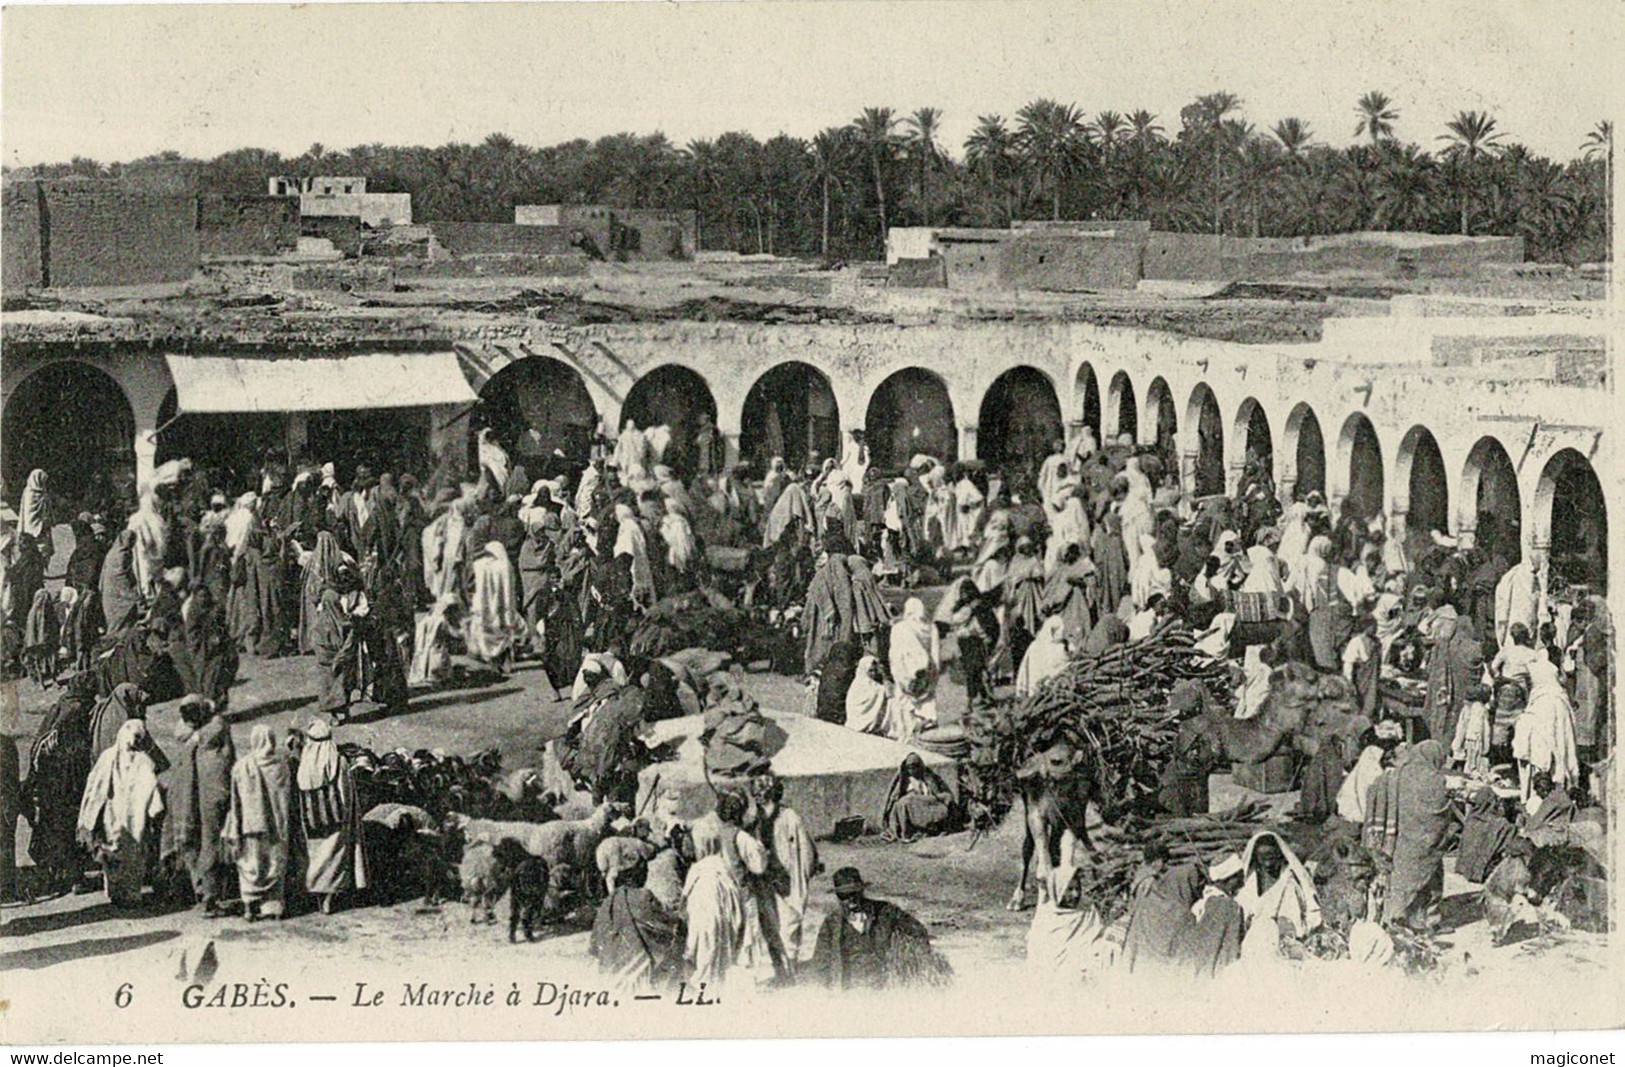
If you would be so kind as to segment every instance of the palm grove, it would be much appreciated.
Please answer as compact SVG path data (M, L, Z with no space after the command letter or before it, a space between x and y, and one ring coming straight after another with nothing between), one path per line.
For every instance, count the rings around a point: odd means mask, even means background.
M1149 220L1155 229L1248 236L1297 236L1371 229L1524 236L1531 259L1573 263L1608 258L1612 123L1599 122L1566 164L1539 156L1509 138L1490 113L1462 110L1424 146L1395 138L1401 108L1381 92L1371 91L1353 107L1353 143L1341 148L1323 142L1304 120L1288 116L1263 129L1245 117L1242 100L1227 91L1205 95L1181 109L1175 124L1145 110L1087 115L1075 105L1039 98L1006 117L983 114L957 156L941 140L942 111L926 106L907 114L876 106L807 140L781 134L764 141L742 131L677 146L663 134L621 134L533 149L498 133L477 144L447 144L439 147L366 145L336 152L317 144L296 158L253 148L234 150L201 164L201 193L238 194L259 191L269 175L364 175L374 190L409 192L419 220L511 221L517 203L580 203L696 209L702 249L866 259L880 255L888 225L1004 226L1017 218ZM107 175L119 168L78 158L34 173Z

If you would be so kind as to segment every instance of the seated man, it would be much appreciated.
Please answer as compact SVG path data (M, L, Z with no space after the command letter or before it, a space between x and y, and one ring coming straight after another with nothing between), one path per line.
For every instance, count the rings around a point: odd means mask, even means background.
M882 832L890 840L911 841L919 837L950 832L961 824L959 808L952 791L938 774L927 767L919 753L910 753L903 761L891 784L882 815Z
M701 739L706 770L713 775L732 778L751 777L769 770L769 761L765 751L767 722L753 698L744 693L734 681L718 675L712 679Z
M826 918L819 930L810 969L826 987L837 989L881 989L923 985L945 986L952 980L952 968L930 945L930 936L923 924L896 905L867 897L865 883L858 869L849 867L836 871L832 879L840 910Z

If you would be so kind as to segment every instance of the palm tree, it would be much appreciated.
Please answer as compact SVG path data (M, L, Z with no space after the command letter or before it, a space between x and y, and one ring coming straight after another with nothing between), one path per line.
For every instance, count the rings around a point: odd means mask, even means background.
M1081 114L1075 106L1043 98L1027 104L1017 112L1018 129L1017 134L1022 153L1032 166L1040 189L1048 186L1052 204L1052 219L1058 221L1061 216L1061 199L1062 179L1074 169L1079 161L1085 134Z
M718 160L715 143L708 139L697 139L690 142L683 153L689 164L696 217L696 250L704 249L703 228L705 213L705 195L714 186Z
M1448 142L1444 154L1454 166L1459 186L1460 232L1464 237L1470 233L1469 215L1475 188L1482 178L1479 165L1484 158L1498 153L1500 149L1499 140L1502 135L1496 131L1496 120L1486 112L1470 110L1460 112L1446 124L1447 133L1439 136L1438 140Z
M1240 107L1242 100L1234 94L1224 90L1199 97L1194 106L1199 126L1204 131L1211 142L1212 154L1212 185L1211 196L1213 233L1218 234L1221 230L1221 200L1223 188L1221 169L1226 146L1225 125L1227 116Z
M1361 119L1354 132L1355 136L1367 135L1373 145L1393 136L1394 123L1399 117L1399 111L1391 106L1393 101L1380 91L1372 90L1363 95L1357 102L1356 109Z
M1612 246L1614 195L1612 173L1614 161L1613 129L1611 120L1601 120L1592 128L1582 146L1583 155L1586 160L1602 159L1604 164L1605 237L1608 249Z
M1312 144L1313 133L1309 124L1298 117L1286 117L1277 122L1272 131L1289 157L1297 158Z
M880 245L884 249L889 229L884 176L885 169L895 156L899 141L896 130L899 120L890 107L869 107L849 124L870 162L878 209Z
M1164 129L1155 123L1157 116L1145 109L1137 109L1129 114L1127 120L1132 131L1128 140L1137 146L1144 148L1160 141Z
M829 257L831 200L833 189L842 179L853 154L853 138L849 128L829 127L817 134L810 145L813 177L820 185L821 203L820 253L825 259Z
M1394 145L1382 157L1374 176L1372 223L1381 228L1391 230L1426 230L1433 213L1440 182L1439 168L1432 156L1413 145Z
M966 162L974 176L988 187L1000 193L1005 207L1006 224L1014 223L1013 183L1019 151L1018 137L1008 129L1002 116L991 114L979 116L977 126L965 141Z
M932 222L932 201L930 187L930 172L940 166L943 158L942 149L938 143L942 113L940 109L932 107L921 107L904 121L906 132L904 136L907 149L915 159L919 170L920 194L925 225L930 226Z
M1130 128L1128 121L1121 114L1111 110L1099 112L1088 126L1088 133L1108 152L1123 140Z

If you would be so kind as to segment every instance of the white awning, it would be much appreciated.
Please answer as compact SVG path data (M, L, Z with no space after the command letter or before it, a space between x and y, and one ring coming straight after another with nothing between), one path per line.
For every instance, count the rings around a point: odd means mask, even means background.
M476 403L478 399L464 375L455 352L357 354L314 358L254 358L169 355L165 357L177 391L179 413L272 412L344 410Z

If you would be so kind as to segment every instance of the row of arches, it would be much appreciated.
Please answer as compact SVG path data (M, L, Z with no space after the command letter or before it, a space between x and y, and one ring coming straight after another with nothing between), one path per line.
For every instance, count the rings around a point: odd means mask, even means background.
M1482 547L1516 559L1525 543L1551 543L1554 558L1594 572L1605 558L1606 512L1599 481L1588 457L1568 448L1549 456L1534 487L1532 539L1520 528L1526 513L1516 466L1499 439L1488 435L1475 442L1461 465L1453 516L1450 469L1434 435L1422 424L1409 428L1389 458L1365 413L1349 414L1331 442L1309 402L1294 405L1277 432L1263 403L1248 396L1227 421L1211 386L1197 383L1181 410L1166 379L1156 376L1144 392L1143 411L1127 372L1117 371L1103 390L1088 363L1078 371L1073 413L1065 412L1050 376L1031 366L1010 367L990 383L977 410L975 454L993 465L1036 464L1079 422L1101 440L1129 437L1183 460L1185 476L1197 496L1223 493L1241 463L1253 461L1277 479L1283 498L1296 499L1335 488L1345 510L1372 517L1394 512L1413 539L1438 531L1471 530ZM133 484L135 423L123 388L108 372L79 360L49 362L22 380L6 399L2 472L8 496L16 496L30 469L46 468L62 496L72 499ZM520 457L585 462L601 418L579 371L561 360L537 356L516 361L488 380L468 418L468 439L487 426ZM794 464L841 455L842 416L831 380L812 364L791 361L769 368L752 383L741 410L739 457L759 472L774 455ZM910 366L891 372L871 392L863 420L874 466L896 469L921 452L952 462L960 457L960 425L947 382L931 370ZM672 427L667 462L684 473L697 468L717 429L718 405L705 377L686 367L668 363L642 375L624 397L620 422ZM310 454L339 458L341 469L360 462L398 466L404 454L427 454L430 423L422 408L383 411L308 413L304 430ZM180 416L172 390L159 411L158 462L177 455L220 455L223 470L252 469L258 457L286 441L280 415Z

